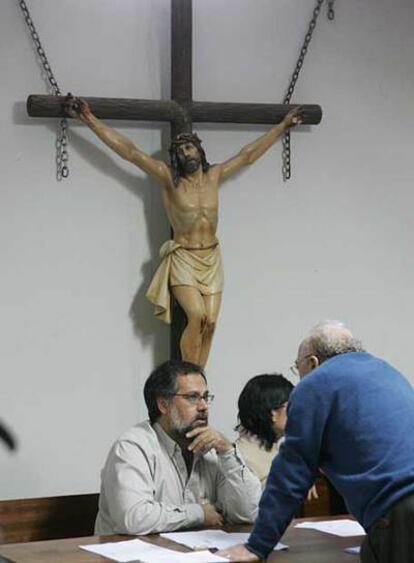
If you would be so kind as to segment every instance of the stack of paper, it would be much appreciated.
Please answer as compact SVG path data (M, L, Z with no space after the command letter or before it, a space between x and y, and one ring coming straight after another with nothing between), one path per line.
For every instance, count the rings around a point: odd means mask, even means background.
M78 546L82 549L93 552L118 562L123 563L131 562L152 563L228 563L228 559L222 558L215 555L208 551L203 551L184 553L164 548L136 539L127 541L104 543L105 544L84 545Z
M237 544L246 543L250 534L248 533L228 533L222 530L214 529L212 530L206 530L191 532L180 532L162 533L161 536L191 548L192 549L208 549L210 548L225 549ZM285 544L278 543L274 550L283 550L289 548Z
M313 529L343 537L365 535L365 531L359 523L353 520L347 519L340 519L336 520L323 521L311 522L303 522L295 525L296 528L300 528Z

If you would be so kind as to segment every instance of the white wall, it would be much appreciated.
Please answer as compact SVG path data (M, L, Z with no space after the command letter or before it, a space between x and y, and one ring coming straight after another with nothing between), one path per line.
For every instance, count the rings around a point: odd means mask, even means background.
M293 178L284 186L280 176L280 144L250 169L222 187L220 234L225 263L226 285L222 311L208 369L211 390L217 394L212 420L229 434L235 421L235 398L248 377L269 370L288 371L301 336L320 318L343 318L371 350L400 368L414 382L410 344L413 312L413 169L411 165L414 85L413 37L414 5L410 0L351 0L336 3L336 21L329 23L323 10L293 101L321 104L324 113L321 125L293 133ZM70 178L58 184L54 178L54 119L28 119L24 105L27 94L46 92L24 23L14 0L3 0L0 24L0 186L0 254L2 262L0 281L0 418L13 428L21 445L13 456L0 446L0 499L97 491L99 472L111 442L122 430L145 415L141 385L154 365L168 356L168 328L154 320L143 294L157 262L158 246L170 235L156 185L101 146L82 125L70 126ZM169 0L87 0L60 0L59 6L45 0L31 0L29 7L61 89L86 96L159 98L169 93ZM194 0L194 97L199 100L277 102L282 99L314 4L311 0ZM205 125L199 128L210 162L223 160L264 131L263 127ZM155 125L112 122L147 152L159 155L166 128Z

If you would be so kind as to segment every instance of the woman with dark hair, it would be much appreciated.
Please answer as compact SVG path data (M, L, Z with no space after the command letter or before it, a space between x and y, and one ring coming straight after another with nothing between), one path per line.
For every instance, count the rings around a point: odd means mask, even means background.
M261 374L252 378L247 382L238 399L238 424L236 429L239 433L237 444L247 465L258 477L264 486L273 458L278 450L278 442L283 435L286 422L286 408L290 393L295 386L281 374Z
M263 489L274 457L277 453L282 440L287 420L286 410L290 394L295 386L281 374L262 374L253 377L247 382L238 399L238 424L235 429L240 433L236 442L247 466L259 479ZM317 499L318 493L314 484L308 492L308 500Z

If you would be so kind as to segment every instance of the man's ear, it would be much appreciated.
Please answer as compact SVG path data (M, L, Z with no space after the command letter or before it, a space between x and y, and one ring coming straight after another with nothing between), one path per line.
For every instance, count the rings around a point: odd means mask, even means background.
M270 414L270 416L272 424L274 424L276 422L277 418L277 410L273 409L271 409Z
M157 406L161 414L166 414L169 408L169 402L167 398L163 397L158 397L156 400Z
M317 368L320 364L319 358L317 356L313 355L311 357L310 355L309 361L312 366L312 370Z

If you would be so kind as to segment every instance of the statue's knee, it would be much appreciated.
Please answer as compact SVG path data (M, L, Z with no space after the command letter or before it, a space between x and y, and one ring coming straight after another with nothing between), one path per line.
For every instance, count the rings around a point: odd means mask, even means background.
M204 314L202 317L200 327L200 332L204 335L206 332L208 324L208 320L206 315Z
M205 331L206 335L211 336L213 335L215 331L216 325L215 321L214 321L207 319L206 320Z
M195 327L202 332L205 328L207 320L206 316L204 312L200 310L193 310L188 316L188 323Z

